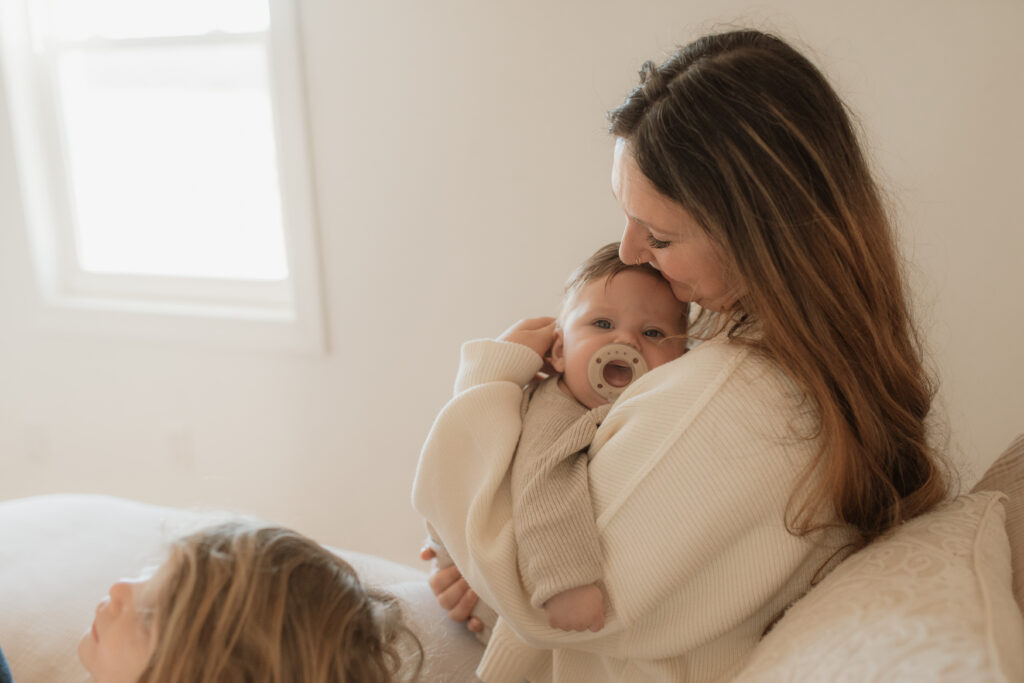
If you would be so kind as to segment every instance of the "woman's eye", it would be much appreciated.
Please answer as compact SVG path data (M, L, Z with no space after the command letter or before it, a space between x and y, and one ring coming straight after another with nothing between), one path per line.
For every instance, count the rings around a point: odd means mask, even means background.
M644 330L643 335L649 338L660 338L665 336L661 330L655 329L647 329L649 330Z
M611 329L612 326L610 321L603 319L599 319L594 322L595 326L601 329Z
M659 240L649 233L648 232L647 239L650 247L654 249L663 249L669 246L670 242L666 241Z

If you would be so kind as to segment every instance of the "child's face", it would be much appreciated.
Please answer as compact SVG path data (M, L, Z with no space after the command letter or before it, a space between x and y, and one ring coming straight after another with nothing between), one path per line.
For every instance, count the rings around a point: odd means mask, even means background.
M165 573L162 568L154 573L154 569L144 570L139 577L120 580L112 585L107 596L98 604L92 628L83 635L78 648L79 659L96 683L136 683L155 651L156 637L151 611L156 592Z
M552 365L563 377L563 383L577 400L591 409L608 402L593 389L588 378L588 364L597 351L608 344L619 343L631 346L642 355L650 370L682 355L685 350L685 340L667 338L683 334L682 315L684 304L675 298L669 286L662 278L649 273L627 270L611 277L593 281L581 288L570 301L562 317L562 327L552 348Z

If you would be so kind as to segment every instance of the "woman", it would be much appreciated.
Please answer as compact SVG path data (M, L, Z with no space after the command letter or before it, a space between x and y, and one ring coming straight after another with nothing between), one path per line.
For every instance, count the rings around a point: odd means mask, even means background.
M911 323L890 224L844 105L821 74L807 59L775 37L751 30L701 37L658 67L648 62L641 73L641 83L609 117L616 141L611 185L627 219L619 256L627 263L650 263L662 273L678 299L700 304L703 342L689 354L642 377L619 398L591 444L590 486L601 539L611 617L601 632L568 634L547 628L542 613L531 608L518 579L508 497L508 471L516 406L498 380L513 388L536 370L512 359L485 368L464 357L455 397L436 422L421 457L413 501L445 541L458 567L435 573L430 585L453 618L465 618L479 593L502 617L478 671L483 681L719 681L734 675L767 627L839 559L900 522L928 510L947 495L946 477L927 441L925 425L933 394Z
M396 599L365 587L347 562L305 537L287 529L232 522L202 530L173 544L169 557L156 572L138 579L115 583L97 608L95 622L79 643L79 658L96 683L389 683L416 672L422 659L418 640L404 624Z

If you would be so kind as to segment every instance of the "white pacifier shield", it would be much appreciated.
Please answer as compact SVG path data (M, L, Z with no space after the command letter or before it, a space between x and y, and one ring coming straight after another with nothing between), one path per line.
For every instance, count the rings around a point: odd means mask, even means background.
M636 379L648 371L648 367L644 359L637 350L625 344L614 343L605 346L598 350L591 358L588 365L588 380L596 393L610 402L614 401L626 387L633 383ZM615 386L609 383L605 377L605 370L608 365L617 362L627 367L632 371L632 377L624 386Z

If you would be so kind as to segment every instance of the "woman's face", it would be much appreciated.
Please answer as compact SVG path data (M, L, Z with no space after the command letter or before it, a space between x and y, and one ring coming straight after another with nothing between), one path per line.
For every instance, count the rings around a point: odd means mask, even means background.
M676 298L685 302L694 302L702 307L715 311L725 311L734 303L737 292L732 283L728 281L720 250L689 212L678 203L658 191L636 164L625 139L616 140L612 173L612 190L626 216L626 224L621 241L619 256L624 263L651 263L669 283Z
M78 648L79 659L96 683L136 683L155 650L156 636L152 612L156 594L165 572L149 569L136 578L119 580L110 587L108 596L98 604L92 628L83 635Z

